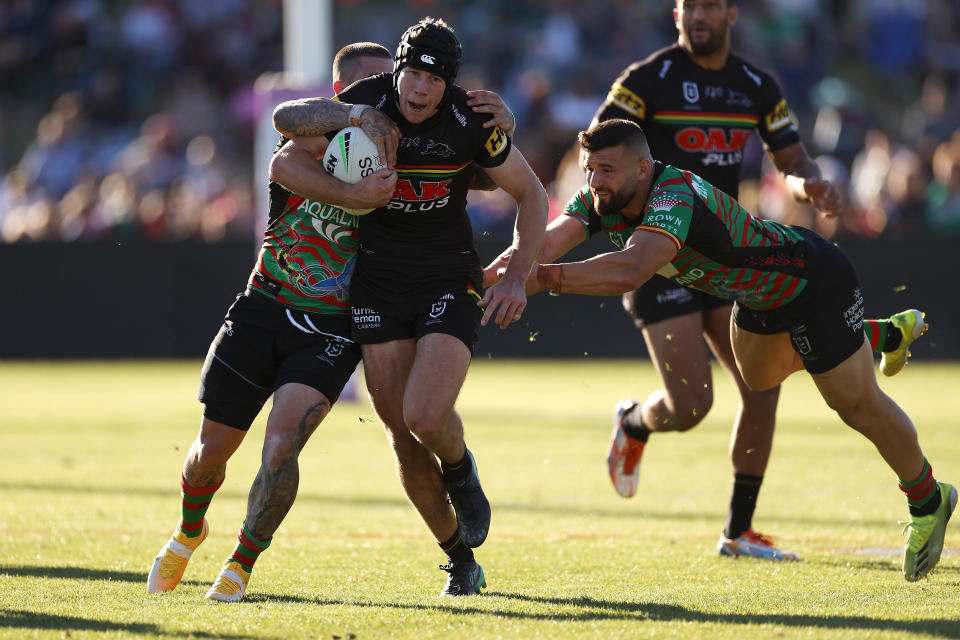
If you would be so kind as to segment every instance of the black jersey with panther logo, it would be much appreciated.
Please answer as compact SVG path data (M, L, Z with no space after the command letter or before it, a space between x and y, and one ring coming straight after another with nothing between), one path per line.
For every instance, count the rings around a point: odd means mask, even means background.
M398 147L397 166L398 179L392 199L387 205L360 217L359 231L364 262L400 264L465 265L477 262L472 229L466 210L466 198L475 162L481 167L497 167L505 161L511 150L511 140L499 127L483 128L482 124L491 118L491 114L478 114L466 105L466 91L454 85L434 116L421 123L411 124L401 115L396 103L391 74L380 74L353 84L337 97L345 103L371 105L387 115L399 126L403 136Z
M646 59L628 66L615 81L595 117L599 121L622 117L635 121L644 129L653 157L657 160L694 172L733 197L737 197L743 148L752 132L757 131L769 151L776 151L801 141L779 86L770 74L757 68L736 55L730 54L724 67L719 70L706 69L695 63L677 43L654 53Z

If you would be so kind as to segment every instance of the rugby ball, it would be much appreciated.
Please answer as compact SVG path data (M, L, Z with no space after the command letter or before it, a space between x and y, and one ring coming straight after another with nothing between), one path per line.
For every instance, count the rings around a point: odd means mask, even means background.
M378 154L377 147L360 127L348 127L339 131L329 143L322 162L325 169L331 176L348 183L353 184L384 167ZM374 209L351 209L340 207L345 211L354 215L361 215L369 212Z

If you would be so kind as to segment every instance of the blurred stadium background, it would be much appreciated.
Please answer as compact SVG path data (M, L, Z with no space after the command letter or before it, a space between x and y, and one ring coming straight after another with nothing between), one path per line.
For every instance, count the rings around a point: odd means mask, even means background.
M0 9L0 267L11 284L0 323L0 357L200 357L251 266L265 212L261 203L266 180L255 157L258 121L284 85L284 5L276 0L3 0ZM912 307L926 309L933 327L928 340L914 349L918 357L960 359L960 341L947 330L960 326L960 305L951 289L960 276L960 36L960 4L950 0L737 0L741 16L733 31L735 51L777 74L807 146L827 175L845 188L849 204L840 219L826 223L788 197L754 137L748 149L740 200L760 215L814 228L844 247L859 265L870 316ZM465 49L460 85L499 91L518 118L517 143L549 191L554 216L582 178L568 154L577 131L586 126L622 67L677 39L669 0L405 0L337 0L331 3L333 41L321 45L328 57L349 41L374 40L392 49L404 28L426 14L443 17L456 29ZM485 332L478 354L504 356L641 355L641 341L615 299L541 298L530 306L525 328ZM472 195L469 210L482 254L490 257L509 241L514 210L501 191ZM329 95L329 84L311 88ZM637 347L623 353L624 340Z

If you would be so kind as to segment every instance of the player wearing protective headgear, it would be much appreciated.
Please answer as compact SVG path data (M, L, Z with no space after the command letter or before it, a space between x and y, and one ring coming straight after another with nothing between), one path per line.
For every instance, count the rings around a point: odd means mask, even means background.
M285 136L326 135L349 124L362 127L382 150L387 170L396 169L396 185L390 200L359 219L361 246L351 286L354 339L362 344L366 379L375 409L385 424L399 458L415 450L416 459L401 472L401 482L434 536L452 561L443 568L450 574L442 595L471 595L486 583L471 549L486 540L491 509L481 487L474 458L465 445L462 424L454 413L454 403L466 376L479 326L493 319L502 329L519 320L526 305L524 282L542 241L548 205L545 190L504 130L483 126L490 116L471 111L465 90L454 84L462 50L452 30L441 20L425 18L404 32L395 57L394 72L359 81L333 99L318 98L281 104L274 112L274 125ZM466 208L466 193L477 164L519 204L513 255L502 280L481 295L482 273ZM314 182L330 179L312 155L305 153L274 159L271 176L307 198L315 190Z
M426 18L406 30L400 40L394 59L394 87L397 88L397 80L402 70L408 66L425 71L438 76L444 80L446 87L444 98L448 96L459 69L462 52L461 45L451 29L441 20Z

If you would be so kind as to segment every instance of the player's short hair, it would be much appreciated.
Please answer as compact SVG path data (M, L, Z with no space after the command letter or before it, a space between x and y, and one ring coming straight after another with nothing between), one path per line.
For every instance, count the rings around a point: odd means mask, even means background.
M652 159L646 137L641 127L634 122L623 119L611 119L592 125L588 130L579 132L578 141L582 149L586 151L595 151L617 146L623 145L627 151L637 156L638 160L647 159Z
M356 42L345 46L339 50L333 61L333 79L338 80L354 74L360 58L371 57L392 60L393 56L387 48L374 42Z
M440 18L425 17L405 31L399 43L394 59L394 85L401 70L408 66L427 71L443 78L449 88L456 78L459 69L462 52L461 44L454 34L453 29Z

